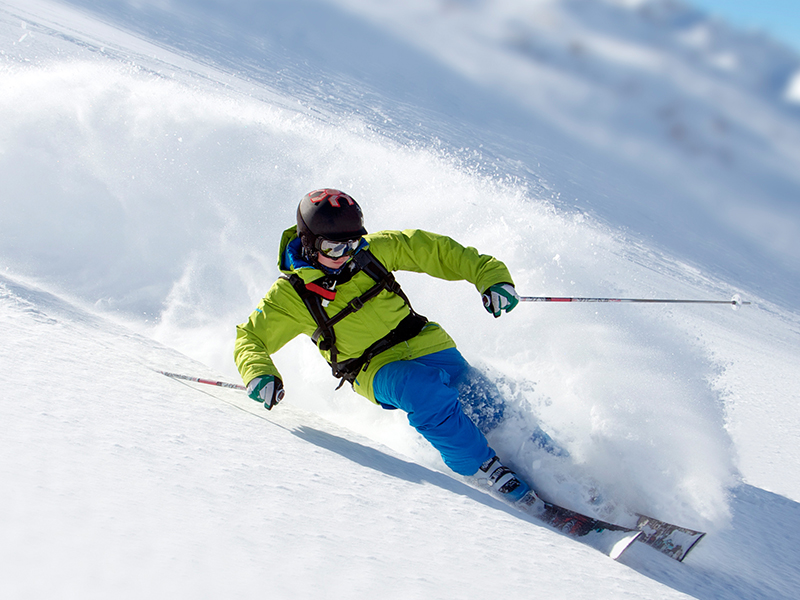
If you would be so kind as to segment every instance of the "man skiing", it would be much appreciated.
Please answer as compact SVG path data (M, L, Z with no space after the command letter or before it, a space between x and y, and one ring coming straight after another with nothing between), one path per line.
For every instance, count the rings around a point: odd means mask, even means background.
M304 195L297 208L297 225L286 230L281 238L278 262L282 274L247 321L237 327L234 358L250 397L270 410L284 398L282 379L270 356L301 333L311 337L337 378L350 383L355 391L381 407L406 411L409 422L439 451L446 465L458 474L476 478L503 499L516 503L531 488L500 462L482 432L466 414L463 403L470 391L469 378L474 371L457 350L454 340L437 324L416 313L391 272L398 270L422 272L441 279L470 281L482 295L485 308L496 317L513 309L519 301L508 270L501 261L460 244L445 236L419 230L366 232L361 209L350 195L335 189L319 189Z

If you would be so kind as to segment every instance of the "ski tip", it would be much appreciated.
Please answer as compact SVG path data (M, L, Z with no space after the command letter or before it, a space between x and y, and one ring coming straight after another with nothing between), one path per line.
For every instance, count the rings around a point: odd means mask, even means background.
M638 522L636 528L644 534L638 540L669 557L681 562L706 534L703 532L679 526L643 515L638 515Z
M638 539L642 536L642 532L638 531L631 532L626 536L622 538L614 544L608 552L609 557L615 560L619 559L628 548Z
M707 534L703 532L699 534L696 538L686 549L681 556L677 560L682 563L686 557L689 553L700 541Z

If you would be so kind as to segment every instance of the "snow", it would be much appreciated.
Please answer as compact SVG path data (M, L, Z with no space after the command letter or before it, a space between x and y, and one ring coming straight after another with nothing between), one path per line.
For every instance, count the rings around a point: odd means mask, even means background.
M785 94L786 100L791 103L800 104L800 71L798 71L791 79L787 87Z
M343 0L289 2L2 0L0 6L0 352L3 433L0 444L2 597L384 597L467 598L502 593L565 598L794 598L800 583L794 532L800 524L800 385L800 302L800 120L786 93L800 59L771 42L742 35L677 2L561 1L444 2ZM567 304L524 304L497 321L485 313L472 286L402 272L398 277L420 312L443 323L468 359L494 377L508 398L511 418L490 440L498 451L552 500L606 518L623 519L622 506L710 532L681 565L638 543L617 561L528 520L452 475L398 412L381 411L344 388L336 393L327 368L306 339L291 343L275 357L287 386L287 399L268 413L239 392L167 379L155 369L238 382L231 356L234 325L244 320L277 275L275 248L303 193L320 186L344 187L364 206L368 229L419 227L445 233L506 261L524 295L746 299L752 306ZM557 458L529 445L527 432L540 425L570 453Z

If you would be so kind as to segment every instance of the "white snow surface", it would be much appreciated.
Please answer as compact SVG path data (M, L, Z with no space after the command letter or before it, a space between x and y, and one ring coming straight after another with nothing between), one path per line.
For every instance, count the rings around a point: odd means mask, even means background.
M0 0L0 490L0 596L4 598L480 598L484 597L794 599L800 586L800 383L800 117L795 99L800 58L768 39L738 32L679 2L653 0L406 0L235 0ZM637 543L617 561L523 517L452 474L398 411L384 411L336 384L308 339L292 342L274 357L286 383L286 401L269 413L238 391L169 379L156 370L238 382L231 356L234 332L276 278L276 245L304 192L320 187L345 188L361 202L369 231L418 227L444 233L507 262L523 295L715 299L740 295L750 306L639 304L523 304L497 321L485 312L473 287L406 272L397 276L418 310L446 327L466 357L496 380L509 401L509 419L490 439L496 450L550 500L612 520L625 520L624 507L709 532L683 564ZM539 425L570 453L558 458L529 445L527 433Z

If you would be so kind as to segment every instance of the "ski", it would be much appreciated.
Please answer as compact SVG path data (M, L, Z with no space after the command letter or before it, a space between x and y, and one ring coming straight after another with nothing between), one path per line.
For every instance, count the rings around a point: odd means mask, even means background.
M528 493L515 506L521 511L532 516L556 529L573 537L580 538L589 545L616 559L635 541L645 544L673 559L682 562L703 537L705 533L673 524L643 515L635 515L638 519L635 527L627 527L611 523L544 501L533 493Z
M643 534L641 530L628 528L603 521L545 501L531 491L513 505L519 510L539 520L561 532L578 539L589 546L600 551L614 559L618 559L629 546Z
M654 518L642 515L636 515L638 519L636 529L642 533L638 540L672 558L681 562L705 535L705 533L671 524Z

